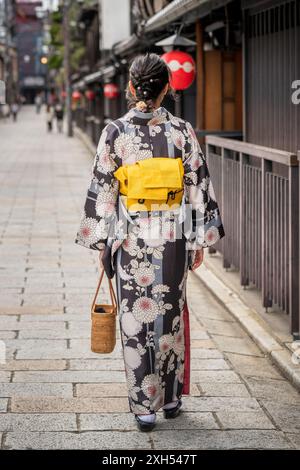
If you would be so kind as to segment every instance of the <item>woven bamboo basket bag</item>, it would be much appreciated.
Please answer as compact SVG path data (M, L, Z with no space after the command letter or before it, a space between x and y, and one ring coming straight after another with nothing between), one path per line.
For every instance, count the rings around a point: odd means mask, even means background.
M91 308L91 351L97 353L111 353L115 347L116 341L116 326L117 304L116 298L111 279L108 278L110 296L111 300L111 304L97 304L96 302L98 294L103 278L105 272L103 268L100 276Z

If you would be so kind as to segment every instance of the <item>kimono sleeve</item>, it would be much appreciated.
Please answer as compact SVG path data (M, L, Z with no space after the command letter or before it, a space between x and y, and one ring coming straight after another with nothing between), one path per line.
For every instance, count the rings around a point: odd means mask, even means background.
M186 122L185 135L186 139L185 148L185 153L183 158L184 170L184 181L185 199L190 216L189 219L192 223L192 227L188 240L191 244L190 249L198 249L210 246L214 244L225 235L220 213L206 160L192 126L189 122Z
M109 123L103 128L99 141L90 176L90 183L87 192L79 228L75 239L75 243L94 250L100 250L104 249L107 242L109 232L116 219L116 208L118 196L119 185L118 180L114 177L114 173L121 164L121 159L114 153L114 142L119 134L119 128L112 123Z

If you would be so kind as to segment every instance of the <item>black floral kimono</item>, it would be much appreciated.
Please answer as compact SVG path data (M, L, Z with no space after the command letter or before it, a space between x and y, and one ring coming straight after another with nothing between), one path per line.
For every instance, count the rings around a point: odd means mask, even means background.
M146 113L133 108L120 118L107 124L102 132L92 168L91 181L87 194L81 221L75 242L85 247L96 250L104 249L103 263L110 278L115 273L121 333L130 409L134 414L147 414L155 412L165 404L180 399L183 394L189 394L189 329L186 299L186 284L188 269L192 264L196 249L212 245L225 235L207 165L194 131L190 123L174 116L162 106L152 112ZM181 206L173 211L131 212L126 209L119 194L118 180L113 175L120 165L129 164L152 157L182 158L184 169L184 190Z

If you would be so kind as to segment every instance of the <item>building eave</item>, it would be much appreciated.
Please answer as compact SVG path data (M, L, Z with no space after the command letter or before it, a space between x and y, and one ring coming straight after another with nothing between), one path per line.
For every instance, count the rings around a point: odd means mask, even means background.
M168 24L181 18L188 23L192 23L198 18L204 17L213 10L221 7L233 0L174 0L174 1L147 20L144 26L142 35L138 37L135 33L123 40L114 44L112 48L113 55L120 57L124 57L132 55L139 51L146 45L150 45L157 41L157 37L153 36L153 32L162 30ZM116 68L112 65L104 65L97 71L83 78L85 84L87 85L96 81L112 77L116 72Z
M183 18L186 23L193 23L197 18L201 18L209 14L213 10L221 7L231 2L233 0L175 0L147 20L143 28L143 33L146 35L162 29L168 24L181 18ZM124 40L117 43L113 46L114 54L121 56L125 56L130 54L133 50L138 49L143 41L143 37L139 37L135 34L133 34ZM151 39L150 34L147 38L147 44L150 44L156 41Z
M76 89L83 88L88 85L98 81L109 79L115 75L116 71L116 69L114 65L106 65L108 66L103 66L101 69L82 78L81 80L74 83L73 86Z

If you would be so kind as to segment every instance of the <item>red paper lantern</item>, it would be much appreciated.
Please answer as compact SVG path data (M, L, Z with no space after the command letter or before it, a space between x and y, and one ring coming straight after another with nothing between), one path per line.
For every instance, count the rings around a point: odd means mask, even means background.
M117 85L113 83L108 83L104 85L104 96L111 99L117 97L119 93L119 90Z
M72 94L72 99L75 100L76 100L76 101L81 99L81 94L80 92L75 90Z
M95 92L92 90L87 90L85 93L86 98L90 101L94 100L95 98Z
M66 98L67 94L65 90L62 90L61 93L61 98Z
M186 89L193 83L196 73L196 68L195 63L193 57L185 52L176 50L165 53L161 57L168 65L172 73L172 77L170 81L171 86L176 90L182 90Z

